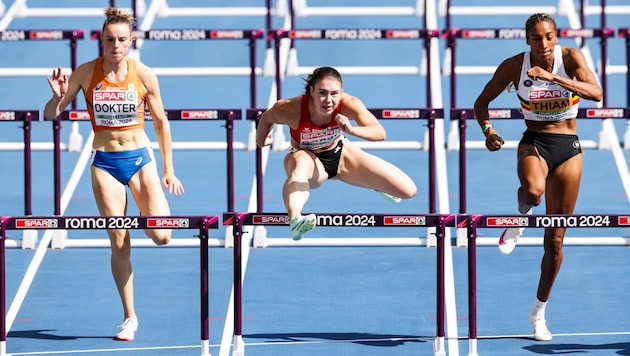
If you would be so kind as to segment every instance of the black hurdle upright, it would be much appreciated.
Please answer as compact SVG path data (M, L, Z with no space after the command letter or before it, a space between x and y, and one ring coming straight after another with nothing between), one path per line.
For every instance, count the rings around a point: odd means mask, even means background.
M7 332L6 319L6 259L5 248L6 230L13 230L40 229L38 230L73 229L84 230L107 229L198 229L200 242L200 316L201 356L210 356L209 347L209 260L208 251L209 229L217 229L219 224L219 216L42 216L38 217L28 216L21 217L1 216L0 221L0 356L7 356L6 347Z
M445 356L444 342L445 334L445 233L447 227L454 227L456 223L456 214L383 214L361 213L317 213L317 226L348 227L397 227L436 228L437 246L436 271L437 278L436 285L436 338L434 342L434 355ZM257 226L289 226L289 219L286 213L261 213L239 212L225 212L223 216L223 225L233 225L234 247L234 328L233 355L243 356L245 348L242 327L242 241L243 227L248 225Z
M544 228L553 227L576 228L599 228L630 227L630 215L606 214L576 214L518 215L489 215L473 214L473 215L460 215L460 226L467 228L468 248L468 292L469 324L469 351L468 356L477 356L477 284L476 246L477 230L481 228L508 228L512 227L525 228Z

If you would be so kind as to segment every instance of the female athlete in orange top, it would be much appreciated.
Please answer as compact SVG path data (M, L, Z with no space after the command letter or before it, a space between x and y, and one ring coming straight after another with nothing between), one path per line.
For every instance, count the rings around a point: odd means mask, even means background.
M180 195L184 193L183 186L175 175L173 165L170 126L163 107L157 76L150 68L127 57L129 49L135 39L132 35L133 17L116 8L110 8L105 11L106 18L101 33L103 56L79 66L69 78L61 73L61 68L53 69L52 78L47 78L54 96L46 103L44 117L50 120L56 118L72 101L81 90L84 94L94 130L93 149L93 159L91 169L93 191L100 214L104 216L122 216L127 214L127 199L126 186L128 186L141 214L148 216L165 216L171 213L162 185L171 194ZM138 326L133 297L133 274L130 256L130 239L129 230L108 230L112 250L111 263L112 273L120 295L124 311L124 320L116 337L120 340L133 340ZM160 181L155 160L150 147L150 141L144 129L144 104L149 106L163 162L163 177ZM172 230L145 230L146 234L158 245L169 244Z

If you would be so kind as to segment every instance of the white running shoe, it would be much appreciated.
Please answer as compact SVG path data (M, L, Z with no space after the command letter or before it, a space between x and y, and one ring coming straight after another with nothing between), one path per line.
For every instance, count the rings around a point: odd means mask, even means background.
M546 325L546 321L543 316L530 315L530 322L534 330L534 336L535 340L540 341L548 341L552 340L552 333L548 329Z
M498 247L501 253L506 254L510 254L515 248L519 238L523 233L525 229L524 227L511 227L505 229L499 238ZM533 214L531 208L524 214L529 215Z
M305 216L297 215L292 218L291 217L290 226L291 237L294 241L298 241L302 238L303 234L311 230L316 226L317 218L315 214L310 214Z
M401 200L401 198L382 192L379 191L382 197L389 201L396 203L399 203Z
M138 320L134 318L127 318L117 327L121 330L116 335L115 339L121 341L133 341L135 337L135 333L138 327Z

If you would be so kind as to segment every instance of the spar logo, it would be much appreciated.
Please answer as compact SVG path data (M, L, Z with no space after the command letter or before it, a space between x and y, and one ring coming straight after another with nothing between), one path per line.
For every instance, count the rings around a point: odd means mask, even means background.
M462 38L495 38L495 31L493 30L463 30L462 33Z
M289 219L287 215L255 215L252 219L252 223L256 225L285 225L289 224Z
M63 33L64 32L55 30L53 31L31 31L29 34L29 38L35 40L56 40L63 39Z
M87 111L70 111L69 114L69 119L72 120L88 120L90 119L89 112Z
M214 110L199 110L195 111L182 111L181 114L181 118L184 119L218 119L218 111Z
M583 37L590 38L594 36L594 32L593 29L564 29L560 31L560 37Z
M15 120L15 112L13 111L4 111L0 112L0 120L5 121L11 121Z
M185 218L147 218L147 227L157 227L180 228L187 228L190 226L189 219Z
M619 216L618 219L618 225L623 226L630 226L630 216Z
M385 216L383 219L383 224L389 226L395 225L398 226L422 226L426 225L426 218L423 216Z
M387 30L386 33L386 38L392 38L411 39L420 38L420 31L418 30Z
M420 110L383 110L382 115L383 118L420 118Z
M319 30L293 30L289 31L289 38L297 39L302 38L308 38L313 39L322 37L322 32Z
M125 101L127 98L127 92L123 91L95 91L94 94L94 100L97 101Z
M510 118L512 117L511 112L511 110L507 109L490 109L492 110L488 110L489 119L490 118Z
M529 225L529 219L526 217L488 217L486 220L486 226L491 227L520 227Z
M39 228L58 228L58 223L57 219L16 219L15 224L16 228L20 229Z
M614 117L619 118L624 117L624 110L622 109L587 109L586 112L586 116L590 118L592 117L597 118L610 118Z

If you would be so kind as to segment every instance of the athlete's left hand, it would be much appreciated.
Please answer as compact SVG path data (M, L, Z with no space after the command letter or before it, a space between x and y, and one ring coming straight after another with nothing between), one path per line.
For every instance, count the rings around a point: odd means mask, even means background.
M183 186L179 180L175 175L165 175L162 179L162 183L164 188L167 189L169 194L173 194L177 196L183 195L184 194L184 190Z
M538 66L534 66L527 71L527 75L533 80L553 81L554 75Z

